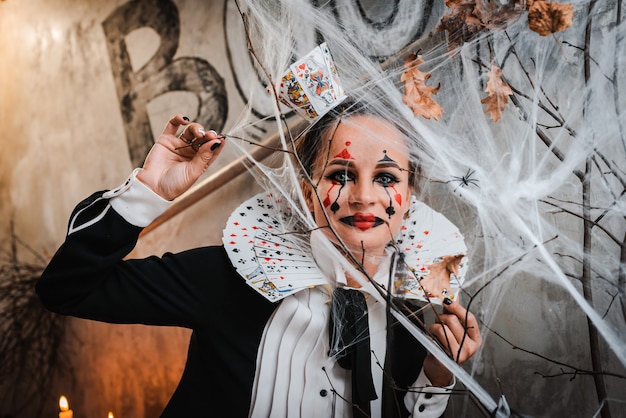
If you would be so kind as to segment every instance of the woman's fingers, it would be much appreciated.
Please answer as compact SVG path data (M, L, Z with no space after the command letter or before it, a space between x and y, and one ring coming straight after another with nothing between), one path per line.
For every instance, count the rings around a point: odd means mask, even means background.
M206 133L205 129L201 124L197 123L191 123L184 128L182 132L178 136L178 138L188 145L193 144L197 141L203 139Z
M208 151L212 152L216 152L222 145L225 138L217 133L212 129L204 134L201 138L201 142L194 144L199 150L201 146L205 146L204 150L205 152L208 147Z
M459 363L462 363L471 357L479 348L482 343L482 339L476 318L472 313L468 311L457 302L453 302L445 307L446 313L437 316L437 322L429 327L430 334L437 339L445 350Z
M166 125L159 140L164 142L169 144L176 151L191 149L196 151L203 145L219 137L214 131L207 132L201 124L196 122L191 122L189 118L181 114L177 114L170 119ZM184 128L177 134L181 126Z
M201 158L205 160L218 150L221 146L225 138L217 133L213 130L206 131L202 125L197 123L191 123L185 127L185 128L177 137L180 142L175 146L175 150L180 152L181 155L186 155L191 156L198 152L200 152L205 155Z
M444 305L444 315L446 318L450 318L454 317L463 327L465 333L473 340L482 343L482 339L477 321L474 315L466 309L459 303L455 301L450 301L452 303Z
M175 136L177 131L181 125L187 125L191 122L189 118L181 114L177 114L170 119L163 130L163 134Z
M449 355L453 357L456 362L457 358L457 355L459 343L454 335L445 323L436 323L429 326L429 331L432 336L439 341L440 345Z
M178 114L170 119L156 143L150 151L144 162L143 169L137 176L141 181L162 197L168 200L172 200L188 190L218 156L222 148L224 137L219 135L213 130L206 131L202 125L191 121L185 116Z
M191 177L199 177L216 158L220 153L223 147L224 137L219 135L215 131L210 130L201 137L195 139L193 143L188 145L194 150L195 154L189 161L189 167L194 173L190 173Z

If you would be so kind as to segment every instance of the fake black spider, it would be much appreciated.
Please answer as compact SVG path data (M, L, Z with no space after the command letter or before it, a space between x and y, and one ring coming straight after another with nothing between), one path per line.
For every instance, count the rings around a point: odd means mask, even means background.
M471 185L478 187L480 186L478 184L479 180L477 179L472 178L472 176L475 172L476 171L470 168L464 176L452 176L452 180L450 181L455 181L459 183L457 187L454 190L455 193L459 186L460 187L467 187Z

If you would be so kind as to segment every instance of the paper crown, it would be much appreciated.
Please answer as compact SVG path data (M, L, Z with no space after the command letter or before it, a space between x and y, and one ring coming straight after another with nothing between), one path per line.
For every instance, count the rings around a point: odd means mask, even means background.
M342 102L346 97L341 86L338 73L328 47L326 43L322 43L302 58L292 64L282 77L277 87L280 101L300 115L311 122L316 120Z

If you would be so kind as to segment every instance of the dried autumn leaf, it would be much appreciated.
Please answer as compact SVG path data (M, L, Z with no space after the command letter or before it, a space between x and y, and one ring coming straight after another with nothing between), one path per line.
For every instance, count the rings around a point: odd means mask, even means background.
M419 70L418 66L424 63L420 56L412 54L407 57L404 63L406 70L401 77L401 81L404 82L404 93L403 100L412 110L415 116L422 116L427 119L433 118L438 121L444 111L432 96L437 93L440 88L440 84L436 87L426 85L425 82L431 77L431 73L424 73Z
M502 80L502 71L497 65L493 64L488 74L488 81L485 90L488 94L488 96L482 99L481 103L488 105L484 112L490 115L491 119L496 123L501 117L501 113L509 102L508 96L512 94L512 88Z
M535 0L529 8L528 17L529 28L542 36L549 35L566 29L572 25L573 17L574 13L572 4L556 3L539 0Z
M485 0L446 0L445 4L452 11L442 17L436 29L440 31L448 31L448 45L450 50L454 49L475 38L482 32L493 30L503 30L519 19L526 10L526 0L505 0L501 1Z
M479 20L484 27L493 30L503 30L507 28L520 18L526 10L526 1L522 0L490 1L491 0L476 0L472 14Z
M451 50L460 47L466 42L470 41L476 37L483 29L481 22L472 14L475 6L474 1L458 0L452 1L448 0L445 5L450 8L451 12L446 14L441 18L436 30L439 31L446 31L448 36L448 49Z
M420 280L420 284L429 297L436 297L440 298L444 297L451 288L450 282L451 274L458 275L459 273L459 266L464 256L462 255L458 255L456 256L443 256L440 261L431 264L428 268L430 271L428 275Z

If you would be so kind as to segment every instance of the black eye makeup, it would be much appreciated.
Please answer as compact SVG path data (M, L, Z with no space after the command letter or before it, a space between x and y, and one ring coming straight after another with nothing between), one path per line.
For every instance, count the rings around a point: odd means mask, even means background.
M374 179L374 181L384 187L390 187L395 185L400 182L400 181L397 176L394 175L390 173L385 172L383 173L377 174Z
M379 167L378 170L391 170L387 171L374 172L372 176L373 178L373 182L385 187L391 187L401 182L400 177L391 171L397 170L401 171L403 170L394 163L385 167ZM332 182L342 185L344 185L348 182L356 180L356 174L348 167L343 168L332 171L324 176L324 178Z
M349 171L345 169L341 169L341 170L334 171L329 174L325 176L325 178L333 182L343 185L347 182L349 181L353 181L354 179L354 175L349 172Z

